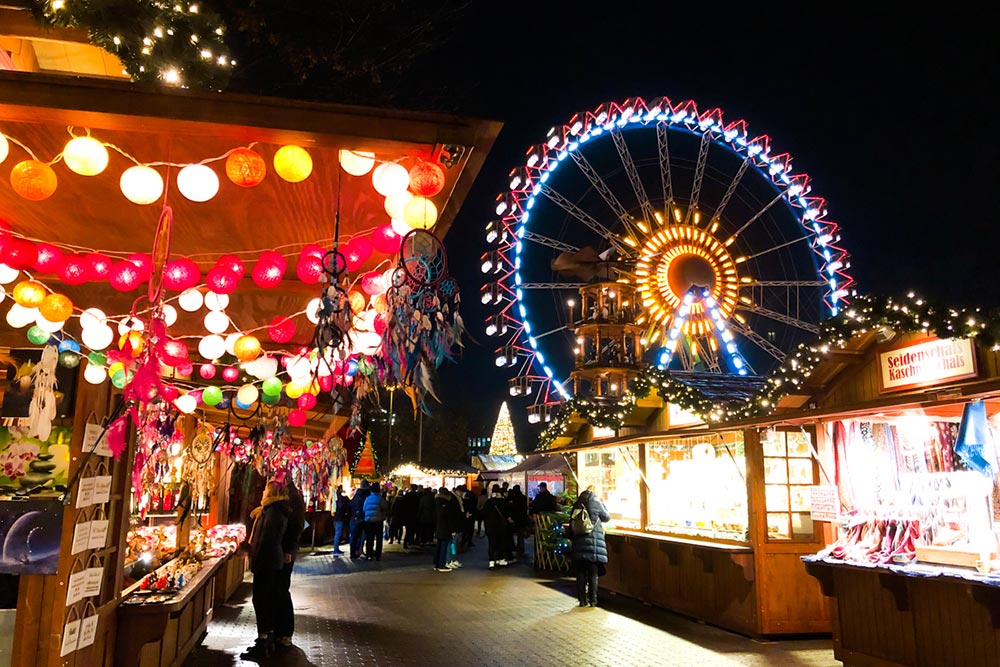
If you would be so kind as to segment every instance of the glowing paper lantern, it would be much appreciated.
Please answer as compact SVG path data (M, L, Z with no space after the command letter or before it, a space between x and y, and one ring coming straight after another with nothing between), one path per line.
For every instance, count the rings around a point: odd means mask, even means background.
M63 253L59 248L47 243L38 243L36 246L36 259L34 263L35 270L44 273L56 273L63 257Z
M233 274L240 280L245 274L246 270L244 262L238 256L231 254L227 254L218 258L214 266L221 270L229 272Z
M38 315L37 308L26 308L15 302L8 311L6 315L6 320L9 325L14 328L22 328L30 324L34 323Z
M271 320L268 329L269 336L273 342L281 344L290 342L295 337L295 322L290 318L281 316L277 316Z
M78 174L86 176L94 176L104 171L108 165L109 157L107 149L100 141L88 136L82 136L71 139L66 145L63 151L63 160L68 168Z
M112 261L109 257L100 253L88 253L85 258L90 266L90 280L97 281L101 281L109 278L111 273Z
M255 336L249 335L242 335L235 341L234 350L234 354L241 362L249 362L258 358L261 353L261 346L260 342Z
M227 295L232 292L237 288L239 279L234 273L215 267L209 271L206 277L206 282L212 292L221 295Z
M178 304L182 309L188 312L194 312L200 309L203 303L203 297L200 291L192 288L184 291L179 295Z
M174 339L167 339L162 345L162 355L164 362L171 366L176 367L187 361L189 352L186 344L181 341Z
M56 174L48 165L36 160L28 160L18 163L11 172L10 179L12 187L17 194L30 201L41 201L46 199L54 193L57 187L58 181Z
M371 244L362 238L357 238L350 241L341 248L346 262L346 267L348 271L354 271L360 267L371 255Z
M259 391L255 385L251 384L245 384L237 391L237 400L241 403L247 406L253 405L259 399Z
M169 327L176 323L178 316L177 309L166 303L162 308L162 312L165 324Z
M319 320L319 312L322 306L322 301L318 298L313 298L308 303L306 307L306 316L309 322L313 324L317 324Z
M142 352L145 343L141 332L132 330L128 332L120 337L118 345L119 349L128 354L133 358L137 358Z
M217 194L219 187L218 175L207 165L195 164L190 164L181 169L177 175L177 186L183 196L194 202L205 202L211 199Z
M39 282L31 280L26 280L17 284L13 290L12 297L17 305L27 308L36 308L42 304L48 293L44 286Z
M202 391L202 402L209 407L213 407L219 404L223 397L221 389L215 386L207 386Z
M220 335L213 334L203 337L199 342L198 349L201 356L206 359L214 360L219 358L225 354L225 345L224 340Z
M121 174L119 186L124 196L130 201L139 205L147 205L158 201L163 194L164 184L162 176L153 168L143 165L137 165L127 169Z
M384 283L382 271L371 271L364 274L361 279L361 286L363 291L369 295L375 295L380 294L386 291L387 287Z
M265 396L279 396L283 387L281 380L276 377L271 377L266 379L265 379L262 385L262 391Z
M199 370L199 374L202 379L208 380L214 378L216 374L216 368L214 364L209 363L205 363L200 366Z
M409 185L410 178L406 168L401 165L394 163L383 163L376 167L372 173L372 179L375 190L381 195L385 197L401 193L406 190Z
M309 410L315 407L317 402L316 396L310 393L303 393L297 400L298 407L302 410Z
M4 238L3 244L0 248L0 262L13 269L22 270L27 270L33 268L38 258L38 252L37 247L33 242L23 239L14 237Z
M35 318L35 325L46 332L55 333L59 331L63 328L65 321L60 321L56 322L48 319L38 313Z
M56 270L56 274L63 283L73 286L83 284L89 281L90 277L90 265L85 258L79 255L70 254L62 257Z
M80 346L75 340L71 339L66 339L59 342L58 349L61 352L69 350L79 353L80 351Z
M280 267L283 274L287 269L287 260L283 255L274 250L267 250L262 252L258 259L258 261L273 263Z
M348 298L351 309L353 313L361 313L364 309L367 300L362 293L356 290L351 290L348 294Z
M39 306L39 313L46 319L52 322L65 322L72 315L73 309L72 301L64 295L56 293L47 295Z
M296 266L296 274L301 281L307 284L317 284L320 280L324 272L322 260L313 256L301 256Z
M384 204L385 212L393 219L403 219L405 207L409 201L413 199L414 195L408 191L386 197Z
M192 414L197 408L198 401L193 392L189 392L173 400L175 407L183 414Z
M222 369L222 375L223 379L227 382L235 382L239 377L239 370L232 366L228 366Z
M235 356L235 345L237 340L243 335L242 332L235 332L226 336L226 341L225 339L227 353Z
M164 288L174 291L182 292L199 284L201 279L201 274L200 269L195 262L187 258L179 258L169 262L165 265L163 279Z
M259 357L253 364L254 368L254 376L264 380L273 379L277 372L278 368L278 363L275 358L268 356Z
M430 229L437 222L438 214L437 208L432 201L423 197L415 197L407 203L404 210L404 220L408 226L414 229Z
M210 291L204 295L204 305L210 310L223 310L229 305L229 297L225 294L220 294Z
M312 158L306 150L296 145L285 145L276 152L273 160L276 173L283 179L289 182L295 183L303 181L311 174L313 167Z
M263 181L267 172L266 163L261 155L248 148L239 148L231 152L226 160L225 168L227 176L233 183L241 187L254 187Z
M277 263L263 259L259 259L255 264L252 273L253 282L258 286L264 289L268 289L276 287L281 283L283 275L283 269Z
M5 136L0 132L0 163L2 163L7 157L9 153L9 143Z
M114 333L109 326L97 326L83 329L81 337L82 342L89 348L96 351L104 350L110 346L114 337Z
M304 393L304 388L300 385L292 383L288 383L284 388L285 394L291 399L295 400L299 397Z
M229 328L230 322L229 317L222 311L209 311L204 318L204 326L211 334L221 334Z
M46 343L52 335L35 324L28 329L26 334L28 341L35 345L42 345Z
M58 359L58 363L65 368L75 368L79 366L80 360L80 356L78 353L71 351L64 351L59 353Z
M388 309L387 296L383 293L375 296L371 301L373 309L380 314L384 314Z
M361 176L367 174L375 166L374 153L365 151L355 151L343 149L339 151L338 157L341 167L348 173L354 176Z
M444 172L441 166L435 163L425 161L421 161L409 169L409 184L410 188L415 194L425 197L431 197L436 195L441 192L445 184L445 177Z
M399 252L402 239L401 237L390 224L379 227L371 234L370 239L372 245L376 251L386 254L395 254Z
M84 378L88 383L96 385L104 382L107 378L107 370L102 366L96 365L88 363L88 364L84 372Z
M322 260L326 253L326 249L317 244L306 244L300 252L300 258L305 257L313 257Z
M80 324L83 329L106 326L106 316L104 312L97 308L88 308L83 311L80 317Z
M127 260L135 265L139 269L140 275L140 282L145 282L149 280L152 274L153 268L153 263L150 255L142 253L135 253L128 256Z
M133 263L129 261L119 261L112 265L109 277L109 282L114 289L121 292L128 292L137 288L141 282L141 276L140 269Z
M20 270L7 266L6 264L0 263L0 285L5 285L10 283L17 279L20 274Z
M402 219L393 218L391 221L391 226L393 230L401 239L413 229Z

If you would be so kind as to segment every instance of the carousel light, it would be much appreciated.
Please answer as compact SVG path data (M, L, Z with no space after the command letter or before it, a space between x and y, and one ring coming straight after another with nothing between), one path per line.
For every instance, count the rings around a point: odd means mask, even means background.
M391 219L403 220L406 205L414 198L414 195L408 191L386 197L384 204L384 209Z
M67 167L75 173L85 176L94 176L103 172L107 167L109 160L108 152L104 144L90 136L73 137L66 145L62 155Z
M497 367L510 367L516 364L517 358L517 353L513 346L508 345L498 350L495 359L495 363Z
M490 251L481 255L481 270L483 274L494 273L501 273L504 267L501 256L498 251Z
M17 303L13 303L6 315L6 320L9 325L14 328L22 328L30 324L34 323L38 314L37 308L26 308Z
M191 201L199 203L210 201L219 191L219 180L217 175L208 165L198 164L189 164L181 169L177 175L177 186L183 196Z
M508 232L502 221L495 220L487 223L486 230L486 241L491 244L497 242L501 244L508 242Z
M105 324L104 325L90 326L82 330L81 339L84 345L92 350L99 351L106 349L111 345L114 339L114 333L110 327Z
M58 184L57 176L50 166L37 160L26 160L15 165L10 174L10 180L12 187L17 194L30 201L41 201L46 199L54 193Z
M498 335L501 336L505 335L507 331L507 324L506 317L502 314L498 314L487 319L486 329L486 334L490 336Z
M188 312L195 312L203 306L204 298L199 290L192 288L184 291L179 295L178 304L182 309Z
M530 378L526 376L519 376L521 377L512 378L509 382L509 394L514 397L531 395L533 386Z
M20 271L5 264L0 264L0 284L5 285L9 284L18 278L20 274Z
M483 285L481 289L481 303L484 305L497 305L502 303L503 299L501 286L496 282L491 282Z
M199 353L204 359L214 360L222 357L225 353L225 342L223 338L215 333L202 338L199 343L198 347Z
M230 299L228 295L209 291L204 296L204 306L210 310L215 311L224 310L229 304Z
M143 165L136 165L125 170L121 175L119 184L122 194L130 201L139 205L147 205L158 201L163 194L164 184L162 176L153 168Z
M224 311L209 311L204 318L204 326L211 334L221 334L229 328L230 324L230 320Z
M348 173L354 176L362 176L371 171L375 163L374 158L376 154L366 151L357 151L341 149L338 155L339 162L342 168Z
M275 154L273 162L276 173L283 179L292 183L298 183L309 177L313 169L313 162L309 153L304 149L296 145L287 145L280 148Z
M107 378L107 370L102 366L88 363L84 371L84 378L88 383L96 385L104 382Z
M386 197L406 191L410 183L410 177L406 168L399 164L395 163L383 163L376 167L372 173L372 178L374 189L381 195Z
M414 229L430 229L436 224L438 217L438 211L436 206L431 200L424 197L417 196L412 199L405 205L403 218L407 225Z

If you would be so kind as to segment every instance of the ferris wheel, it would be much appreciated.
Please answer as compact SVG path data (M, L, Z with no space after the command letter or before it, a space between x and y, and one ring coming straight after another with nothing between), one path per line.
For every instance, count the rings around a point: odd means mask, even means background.
M510 172L509 188L496 198L496 218L487 225L488 250L482 257L482 303L498 307L486 323L486 333L499 340L495 364L515 371L509 387L512 396L534 396L529 422L549 421L551 404L583 392L603 399L620 396L639 369L651 363L662 369L743 375L763 374L780 363L797 344L818 331L819 320L838 312L853 282L836 223L827 218L825 200L812 194L808 175L794 173L789 153L773 154L768 135L752 137L744 120L726 121L718 108L700 112L693 101L674 103L663 96L647 102L639 98L605 103L549 130L544 142L528 149L524 164Z

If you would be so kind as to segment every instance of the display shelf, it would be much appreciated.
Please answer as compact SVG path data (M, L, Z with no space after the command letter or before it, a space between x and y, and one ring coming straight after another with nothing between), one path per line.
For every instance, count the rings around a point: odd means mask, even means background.
M606 531L610 534L641 538L711 549L715 549L732 553L753 553L752 547L748 545L734 542L714 541L715 540L693 538L661 533L647 532L610 528Z

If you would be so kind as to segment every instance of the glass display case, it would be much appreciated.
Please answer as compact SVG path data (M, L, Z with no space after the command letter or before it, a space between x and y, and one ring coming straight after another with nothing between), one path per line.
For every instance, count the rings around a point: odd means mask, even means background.
M784 431L768 429L761 432L761 444L763 452L767 535L769 540L814 539L814 528L810 513L809 487L819 483L817 466L812 456L812 435L805 431Z
M639 445L632 444L614 447L608 447L581 452L578 459L578 477L581 490L592 486L595 494L605 505L611 517L610 526L625 529L641 529L641 519Z
M647 530L685 536L748 542L748 511L744 443L741 431L669 439L646 443L646 480L649 487Z

